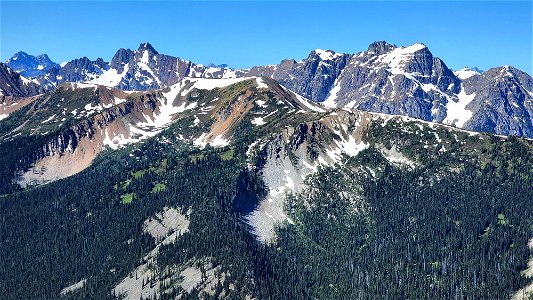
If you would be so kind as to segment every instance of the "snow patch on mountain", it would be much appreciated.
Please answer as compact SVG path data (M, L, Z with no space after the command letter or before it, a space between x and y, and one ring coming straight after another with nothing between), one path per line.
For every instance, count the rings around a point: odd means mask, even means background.
M335 80L333 88L330 91L328 96L325 101L322 102L323 105L330 108L334 108L337 107L336 101L338 93L341 89L341 85L339 82L339 80L340 76Z
M208 133L202 133L200 136L193 141L193 145L194 145L202 149L206 147L204 146L207 146L207 137Z
M130 138L126 136L123 134L119 134L112 136L110 136L107 127L104 131L104 138L102 141L103 148L104 147L106 146L114 150L126 145L129 144L137 142L141 140L140 138L134 139L136 138Z
M265 122L263 117L256 117L250 122L254 125L259 126L264 125L267 123Z
M462 128L467 121L471 118L473 114L470 110L466 109L466 107L475 97L477 93L467 94L466 93L463 87L460 92L457 96L459 100L456 102L448 100L448 102L446 105L446 110L447 114L445 119L443 121L444 124L453 125Z
M211 141L211 145L215 147L223 147L229 145L230 141L226 139L221 135L218 135Z
M343 57L341 53L335 53L334 51L330 50L315 49L314 51L318 56L319 54L320 59L324 61L333 60L339 57Z
M362 141L356 141L352 135L349 135L348 138L343 137L341 133L339 140L333 140L337 147L333 147L330 149L326 150L326 153L332 160L337 162L341 160L342 154L346 154L349 156L354 156L363 150L369 147L369 144L367 144Z
M119 98L115 96L114 99L114 105L118 105L119 104L124 103L128 100L120 98Z
M392 74L406 74L404 67L405 62L412 58L414 53L423 49L427 47L421 43L417 43L410 46L397 48L384 56L384 62L388 64L389 70Z
M31 83L32 81L33 83L33 81L21 75L20 74L20 78L25 86L26 85L27 85Z
M145 71L150 74L152 78L148 78L146 81L147 85L152 83L152 79L156 79L155 80L159 86L161 86L161 82L150 67L148 66L150 57L150 54L148 50L144 50L143 55L141 59L137 64L137 65L140 69ZM136 78L137 76L138 72L137 74L136 72Z
M213 133L208 132L204 132L197 138L193 140L193 145L201 149L205 148L208 144L209 144L214 147L223 147L228 146L231 142L230 140L225 138L222 134L217 135L213 137Z
M289 89L282 86L286 91L294 95L298 102L305 107L312 111L317 112L325 112L326 110L319 106L321 105L308 99Z
M171 87L169 92L163 93L164 99L160 99L160 105L158 109L159 113L158 114L156 109L154 112L153 117L145 117L146 121L136 124L140 127L153 127L159 129L167 127L173 120L175 115L182 112L195 108L197 105L196 101L190 103L184 102L179 106L175 106L174 102L181 89L181 85L178 84Z
M263 88L263 89L267 89L269 88L268 86L261 77L257 77L256 80L257 87L260 89Z
M185 90L181 92L181 95L184 96L194 89L207 90L212 90L216 88L222 88L243 81L253 79L257 79L257 77L253 77L231 78L211 79L201 78L193 78L188 77L183 80L184 83L191 82L194 84L190 88Z
M453 72L455 76L456 76L462 80L464 80L476 75L480 75L481 73L476 70L466 67L462 69L457 71L455 71Z
M197 106L197 102L193 102L189 103L185 102L178 106L174 106L173 102L180 90L180 86L176 85L171 88L169 92L163 93L163 99L159 99L160 106L150 115L143 114L144 120L134 123L127 123L127 132L116 133L114 136L110 136L106 127L104 135L103 145L111 148L116 149L129 144L138 142L156 135L171 124L176 114L193 109Z
M107 70L104 70L101 75L90 81L90 83L107 86L110 87L116 87L122 80L128 71L129 69L129 65L125 65L123 72L119 74L116 69L111 68Z

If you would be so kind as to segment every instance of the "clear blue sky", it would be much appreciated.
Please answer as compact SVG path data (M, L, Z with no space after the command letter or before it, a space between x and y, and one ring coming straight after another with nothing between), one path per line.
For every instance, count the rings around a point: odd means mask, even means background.
M233 67L250 67L254 65L274 64L285 58L302 59L314 48L330 49L340 52L355 53L366 49L371 42L381 39L399 45L409 45L419 41L425 43L435 56L442 58L451 68L456 69L468 65L484 69L504 65L512 65L532 74L532 39L533 15L532 1L506 2L484 1L464 2L424 1L402 2L398 1L308 2L241 2L187 2L169 1L161 2L139 1L101 2L92 1L30 2L0 0L1 18L0 56L3 62L20 50L33 54L47 53L57 63L84 56L94 59L100 56L108 62L119 47L136 49L141 42L148 41L161 53L177 56L199 63L226 63Z

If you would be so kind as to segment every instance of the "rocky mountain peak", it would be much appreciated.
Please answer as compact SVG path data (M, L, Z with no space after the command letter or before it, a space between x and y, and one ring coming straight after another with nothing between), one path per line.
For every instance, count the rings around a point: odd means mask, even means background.
M290 67L298 63L297 62L297 61L293 59L284 59L284 61L283 59L279 65L282 67Z
M467 79L475 75L479 75L483 73L484 72L475 67L471 68L466 66L460 70L454 71L455 76L463 80Z
M110 67L116 69L120 72L122 72L123 68L124 65L128 63L131 59L133 57L134 53L132 50L128 49L120 48L115 54L112 59L110 63Z
M98 67L103 68L103 69L107 67L107 63L102 59L104 58L97 58L95 62L95 63Z
M518 80L529 77L530 78L531 77L524 72L523 72L511 66L503 66L499 67L491 68L483 73L484 77L488 78L492 78L497 82L506 82L506 81L518 79Z
M69 68L74 67L74 68L81 65L85 66L90 64L91 62L89 58L85 56L77 59L75 59L67 63L63 68Z
M335 51L329 50L316 49L310 52L309 58L315 58L317 57L321 59L319 60L325 61L334 60L343 56L343 54L341 53L336 53Z
M484 71L476 67L470 67L466 66L465 68L476 72L480 73L480 74L484 72Z
M393 44L390 44L385 41L378 41L371 43L368 47L368 52L373 52L378 55L380 55L388 52L396 48L397 46Z
M51 62L51 61L48 55L44 53L36 56L37 60L43 61L47 61Z
M24 76L29 78L33 78L43 74L47 71L55 68L59 68L58 64L50 60L47 54L42 54L35 56L29 54L21 51L13 55L6 63L10 68Z
M140 52L148 51L149 53L153 55L155 54L159 54L153 47L150 43L144 42L145 43L141 43L138 48L137 51Z
M11 61L15 61L21 59L26 59L30 58L30 55L23 51L20 51L16 53L5 63L9 63Z

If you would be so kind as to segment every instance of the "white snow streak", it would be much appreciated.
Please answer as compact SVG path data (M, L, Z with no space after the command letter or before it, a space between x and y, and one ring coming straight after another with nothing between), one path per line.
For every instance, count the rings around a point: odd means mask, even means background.
M256 79L257 87L261 89L261 88L268 89L268 86L261 77L257 77Z
M474 93L467 95L463 87L461 91L457 96L458 98L458 102L448 100L448 102L446 105L447 116L443 121L444 124L454 125L460 128L462 128L467 121L471 118L473 114L470 110L466 109L466 107L475 97L477 93Z
M404 47L396 48L384 57L384 61L388 64L390 72L393 74L406 74L403 68L405 61L409 60L413 55L416 52L427 47L422 44L417 43L413 45L408 47Z
M116 69L111 68L108 70L103 71L103 73L98 77L90 81L90 83L107 86L110 87L116 87L122 80L128 71L129 67L129 65L125 65L123 72L119 74Z
M475 75L480 75L480 73L476 71L469 68L463 68L463 69L456 71L453 72L456 76L462 80L468 79L469 78Z
M326 61L330 60L334 60L334 59L342 56L342 54L340 53L336 53L330 50L314 49L316 50L314 50L317 55L319 55L320 59Z
M212 90L216 88L220 88L224 87L243 81L251 79L256 79L257 77L230 78L216 79L194 78L190 78L188 77L184 79L184 82L188 81L194 84L188 89L181 92L181 95L184 96L186 95L195 88L202 90Z

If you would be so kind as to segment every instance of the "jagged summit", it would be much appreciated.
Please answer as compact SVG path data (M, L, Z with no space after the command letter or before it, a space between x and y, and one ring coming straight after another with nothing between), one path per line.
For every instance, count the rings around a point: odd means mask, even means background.
M419 51L424 51L430 53L428 47L423 43L418 42L413 44L409 46L398 46L395 44L391 44L385 41L377 41L372 43L368 46L367 53L375 54L376 55L380 55L391 52L394 50L404 53L413 53Z
M132 58L134 54L133 50L128 49L120 48L113 57L110 63L110 67L116 69L120 73L122 73L124 65L128 63Z
M34 78L41 75L54 68L58 69L61 67L56 63L52 61L47 54L42 54L34 56L22 51L19 51L13 55L13 57L6 61L6 65L23 76L30 78Z
M324 61L333 60L343 56L345 54L339 53L334 52L336 51L330 50L316 49L312 51L311 50L310 57L314 56L318 56L320 59Z
M137 51L141 52L143 51L147 51L152 54L158 54L158 53L155 49L151 44L147 42L144 42L140 44L137 50Z
M382 54L388 52L397 47L396 45L387 43L386 41L377 41L370 44L367 51L376 53L377 55Z
M7 64L11 61L17 61L30 59L34 56L32 56L27 53L23 51L18 51L20 52L15 53L10 59L6 61L6 65Z

